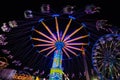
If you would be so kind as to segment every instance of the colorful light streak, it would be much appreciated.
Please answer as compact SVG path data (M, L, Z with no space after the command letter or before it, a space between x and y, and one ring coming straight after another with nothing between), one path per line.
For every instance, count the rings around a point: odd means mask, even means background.
M72 19L70 19L70 20L66 27L62 37L61 42L63 40L70 26Z
M60 41L60 38L59 29L57 17L55 17L55 21L57 34L58 38L58 41Z
M53 43L53 42L46 40L38 38L32 38L32 39L37 41L49 43Z
M52 36L54 39L54 40L58 41L57 40L55 36L45 23L42 21L41 22L43 25Z
M38 45L34 45L34 47L38 47L49 46L53 46L55 44L36 44Z
M85 45L88 45L88 43L64 43L67 45L83 45L81 46Z
M84 27L82 26L77 29L71 34L62 41L64 42L74 35L80 30Z
M83 35L85 36L80 36L70 40L66 41L67 42L71 42L81 39L88 37L90 35Z
M38 52L43 52L52 48L54 48L54 46L50 46L52 47L48 47L41 50Z
M78 56L75 52L66 47L65 48L66 50L70 52L76 56Z
M67 56L69 59L70 57L66 50L63 48L63 51Z
M50 55L56 48L53 48L51 51L50 50L46 56Z
M48 39L54 42L55 42L53 39L41 32L35 29L34 31Z

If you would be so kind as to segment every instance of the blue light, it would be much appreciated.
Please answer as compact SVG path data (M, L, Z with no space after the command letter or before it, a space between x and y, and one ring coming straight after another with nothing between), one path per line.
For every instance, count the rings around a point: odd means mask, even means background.
M88 44L89 47L90 43L90 41Z
M61 15L58 14L53 14L52 17L57 17Z
M29 36L30 40L32 39L32 36Z
M70 60L73 58L68 58Z
M87 27L85 23L81 23L83 27Z
M39 50L36 50L37 53L40 53ZM34 45L33 44L33 46L34 46Z
M32 47L34 47L34 44L32 44Z
M31 30L32 31L34 31L34 25Z
M72 16L69 16L69 18L75 20L76 18Z
M38 21L39 23L43 21L44 19L45 18L40 18Z
M91 34L89 31L88 35L90 38L90 34Z
M59 41L55 43L56 48L59 50L60 50L64 47L64 43L60 41Z

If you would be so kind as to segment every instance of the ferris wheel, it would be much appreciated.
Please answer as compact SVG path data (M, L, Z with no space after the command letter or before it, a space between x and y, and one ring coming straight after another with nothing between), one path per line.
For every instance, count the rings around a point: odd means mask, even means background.
M49 9L49 5L44 5L46 6L45 9L47 8L48 10L44 11L43 9L43 12L44 14L37 13L30 10L26 10L24 13L26 19L21 21L22 20L17 20L9 21L9 23L8 24L4 23L2 27L2 29L5 33L5 37L3 36L5 39L2 40L3 45L4 47L3 51L11 61L11 63L18 67L22 66L23 69L31 71L33 74L34 70L34 69L36 69L35 73L35 74L39 74L41 70L41 72L45 73L44 69L49 67L45 66L50 64L46 63L48 62L50 63L50 60L53 60L52 67L50 71L50 78L55 78L61 80L63 79L61 77L64 73L62 61L65 60L70 60L79 56L82 54L84 61L83 63L85 67L85 72L88 76L88 71L87 64L85 56L85 50L84 48L89 45L89 37L90 35L86 29L86 25L83 23L78 21L76 15L72 15L73 11L72 12L73 7L72 6L68 6L64 8L64 14L57 14L55 13L49 14ZM92 14L96 12L98 12L99 7L98 9L96 6L90 5L89 7L88 5L84 13L87 14ZM32 15L33 12L36 15ZM49 71L47 70L46 72L48 73ZM40 69L37 69L35 68L39 68ZM69 9L68 10L68 11L65 10Z
M84 27L85 27L85 26L76 22L75 23L74 17L70 16L67 18L63 18L60 16L56 14L54 15L52 15L51 19L47 20L41 19L38 21L38 25L33 27L32 30L33 32L31 37L30 35L30 38L33 42L33 47L37 48L38 52L41 54L45 55L47 57L51 55L57 48L58 50L57 46L59 46L63 52L63 54L65 54L64 58L72 58L74 56L78 56L79 54L77 53L80 53L75 51L80 51L80 46L84 46L88 45L88 41L87 40L89 35L86 31ZM40 49L41 48L43 49Z
M119 69L120 65L120 35L118 34L108 34L103 36L95 43L95 44L92 50L92 60L94 68L98 75L101 80L108 79L115 80L113 79L118 80L120 79L120 67Z
M84 46L88 45L88 40L87 40L89 35L84 28L85 26L82 24L80 24L74 21L75 19L74 17L70 16L69 15L67 20L67 18L63 18L57 14L54 14L50 20L39 19L38 24L38 25L33 27L32 29L33 33L31 34L34 35L30 37L33 41L35 43L31 44L37 49L38 53L45 55L46 57L51 56L53 56L52 54L54 54L54 56L53 63L52 67L55 68L59 67L61 70L62 66L62 60L66 58L71 58L73 56L77 56L79 55L79 51L83 51L80 49L83 45ZM54 72L54 69L53 70ZM61 72L60 73L61 75Z

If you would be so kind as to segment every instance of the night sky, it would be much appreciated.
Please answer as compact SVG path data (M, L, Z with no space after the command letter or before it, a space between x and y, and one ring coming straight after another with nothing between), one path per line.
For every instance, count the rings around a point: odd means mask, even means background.
M110 0L13 0L7 1L9 0L2 0L4 1L0 2L0 22L3 22L7 20L16 19L20 18L24 16L23 13L25 10L30 9L35 10L39 10L41 5L42 4L47 3L51 4L51 8L56 11L59 12L62 8L63 6L68 5L72 5L77 7L75 8L81 9L81 7L83 7L87 4L94 4L100 6L102 8L101 11L101 18L106 19L108 19L111 23L115 25L119 25L120 13L119 8L120 6L118 1Z

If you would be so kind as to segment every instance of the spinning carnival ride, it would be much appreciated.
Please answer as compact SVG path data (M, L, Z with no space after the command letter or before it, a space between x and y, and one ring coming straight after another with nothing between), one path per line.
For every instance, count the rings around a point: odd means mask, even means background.
M67 11L65 15L54 14L50 15L42 14L44 16L37 16L37 17L32 15L32 11L30 10L26 10L25 12L25 16L26 20L24 21L10 21L8 27L6 23L3 24L2 29L6 34L7 39L4 41L8 41L8 42L2 51L6 54L10 56L7 57L12 60L12 63L16 66L23 66L23 69L27 69L31 71L33 71L33 68L30 68L30 66L38 67L45 65L43 61L43 63L44 64L40 66L41 63L40 63L43 58L49 58L49 60L53 59L52 62L52 67L50 71L49 78L49 80L62 80L63 75L64 73L64 77L68 79L67 75L63 72L64 70L64 66L62 66L62 61L65 60L74 58L81 55L80 54L81 52L84 53L84 47L85 47L89 44L88 39L89 35L87 31L85 29L85 24L77 22L75 17L72 16L71 13L69 15ZM33 75L39 74L40 73L39 71L41 70L38 70L34 72ZM43 55L44 57L39 60L40 56L38 55ZM85 70L87 75L88 75L88 70ZM86 60L84 57L84 62L86 62ZM70 7L71 9L71 6L67 7L69 8ZM31 44L33 45L29 45L29 43ZM24 65L29 64L26 66ZM51 65L50 63L49 67ZM44 70L43 73L44 75Z
M93 64L95 70L99 76L100 80L109 80L107 79L114 80L119 80L120 78L120 35L116 34L108 34L103 36L102 36L95 44L92 51L93 52L92 56Z
M84 28L84 25L78 23L74 21L75 18L71 16L70 15L68 19L60 18L61 17L57 14L52 15L52 17L54 18L46 21L43 20L45 19L41 19L37 22L39 22L39 25L35 27L34 26L32 30L34 31L33 33L33 37L30 38L35 41L36 41L34 45L33 43L33 47L37 48L38 51L36 52L43 54L47 57L50 55L52 55L54 51L54 55L52 67L50 71L50 78L48 79L53 80L62 80L62 74L65 74L63 73L62 64L62 60L66 58L70 58L69 59L74 55L74 56L78 56L80 52L78 51L82 51L81 47L84 46L88 45L88 40L87 42L88 36L89 36ZM53 33L50 28L54 29L53 30L53 32L56 28L56 33ZM44 29L45 28L47 30L49 34L46 34L47 32L42 30ZM62 28L60 27L64 27L65 28L63 32L61 30ZM65 54L64 57L63 59L63 54ZM43 48L44 49L39 49L39 48ZM42 33L41 30L43 31ZM43 39L41 38L44 37ZM73 26L74 24L74 28ZM43 25L44 27L43 29ZM84 39L84 43L83 41ZM37 41L37 45L36 43ZM80 35L77 35L78 34Z
M72 70L73 69L78 68L75 70L79 71L79 70L84 73L79 73L79 76L84 76L87 78L81 78L83 79L90 80L88 63L87 64L86 57L86 52L88 48L88 45L90 48L92 44L89 44L92 42L91 38L97 37L94 41L100 36L105 33L103 32L99 32L100 29L104 29L104 30L109 32L113 32L111 28L108 28L109 26L111 27L111 25L106 25L106 20L98 20L95 27L86 27L89 25L84 24L83 21L85 19L77 19L87 14L93 14L100 11L99 10L97 10L101 8L91 5L87 6L84 12L83 11L79 17L77 12L77 14L73 14L73 6L66 6L63 10L63 14L60 14L50 13L50 7L47 3L47 5L42 5L45 6L41 8L42 12L42 15L41 13L37 13L30 10L26 10L24 13L26 19L24 21L18 20L9 21L9 24L3 23L3 25L1 28L5 34L1 34L0 40L2 41L0 43L3 47L2 52L6 55L10 62L11 63L20 68L24 72L28 72L27 74L25 73L19 73L28 75L29 72L31 72L29 75L39 76L44 75L48 78L49 76L49 80L63 80L63 78L67 79L69 80L69 76L74 77L75 75ZM111 34L113 35L106 35L99 39L93 47L92 52L92 60L94 68L101 80L105 78L106 79L110 79L108 78L115 79L113 78L118 79L119 75L120 75L118 70L117 72L117 68L119 71L119 48L120 50L119 41L119 35L115 35ZM75 60L78 62L73 61L76 57L80 58ZM108 74L105 72L109 71L110 73ZM116 53L115 55L110 55L108 54L113 54ZM65 63L67 59L69 62ZM79 65L80 61L81 59L81 65ZM15 77L17 77L18 79L18 77L17 73ZM75 63L79 62L79 64L75 64ZM82 63L84 67L83 69L82 67ZM103 25L108 26L108 27L103 27L105 26ZM112 50L113 46L115 48ZM74 63L74 66L72 64ZM73 63L71 64L72 61ZM68 66L70 67L65 67Z

